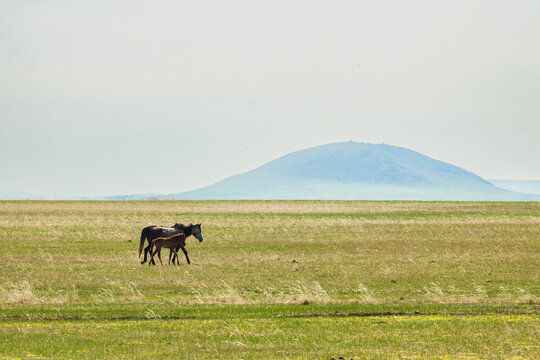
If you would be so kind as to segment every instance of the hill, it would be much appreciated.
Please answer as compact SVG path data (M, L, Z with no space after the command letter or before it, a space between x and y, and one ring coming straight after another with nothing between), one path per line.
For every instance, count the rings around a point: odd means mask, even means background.
M319 146L291 153L274 160L248 172L232 176L209 186L191 191L163 196L160 198L179 199L334 199L353 200L357 199L378 200L493 200L516 201L539 200L540 196L513 192L499 188L471 172L402 147L388 145L351 142L343 142Z

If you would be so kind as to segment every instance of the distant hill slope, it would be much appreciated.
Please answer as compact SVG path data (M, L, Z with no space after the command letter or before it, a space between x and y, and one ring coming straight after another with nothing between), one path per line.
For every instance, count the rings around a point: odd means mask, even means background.
M540 180L505 180L501 179L493 180L490 179L489 181L496 186L505 189L509 190L523 193L536 194L540 194Z
M151 193L143 193L141 194L134 194L114 195L101 197L101 199L108 200L135 200L150 199L157 198L163 195L159 194Z
M274 160L246 173L232 176L209 186L197 190L162 196L160 198L179 199L337 199L352 200L356 199L379 200L514 200L518 201L539 200L540 196L518 193L498 188L476 175L461 168L433 159L414 151L405 148L381 144L374 144L351 142L343 142L319 146L291 153Z

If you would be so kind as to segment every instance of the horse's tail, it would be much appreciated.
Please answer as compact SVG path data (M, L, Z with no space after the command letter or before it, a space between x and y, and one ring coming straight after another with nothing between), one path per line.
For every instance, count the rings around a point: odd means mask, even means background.
M148 233L149 229L153 226L149 226L142 229L139 247L139 251L138 252L140 258L144 245L144 243L145 239L148 237Z

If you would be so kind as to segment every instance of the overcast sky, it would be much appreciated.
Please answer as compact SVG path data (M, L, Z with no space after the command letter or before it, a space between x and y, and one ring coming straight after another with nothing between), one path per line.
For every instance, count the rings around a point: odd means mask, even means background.
M455 1L252 1L60 1L0 0L0 192L14 191L59 196L178 192L206 185L236 173L246 171L289 152L321 144L348 140L399 145L470 170L487 179L540 179L540 1L475 0Z

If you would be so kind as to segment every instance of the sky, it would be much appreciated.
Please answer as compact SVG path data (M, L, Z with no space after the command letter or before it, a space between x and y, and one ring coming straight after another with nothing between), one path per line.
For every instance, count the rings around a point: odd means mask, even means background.
M70 1L0 0L0 192L30 192L54 197L91 196L140 193L172 193L198 188L252 168L290 152L327 143L349 140L403 146L476 173L486 179L540 179L540 2L536 0L374 1L235 1L158 1Z

